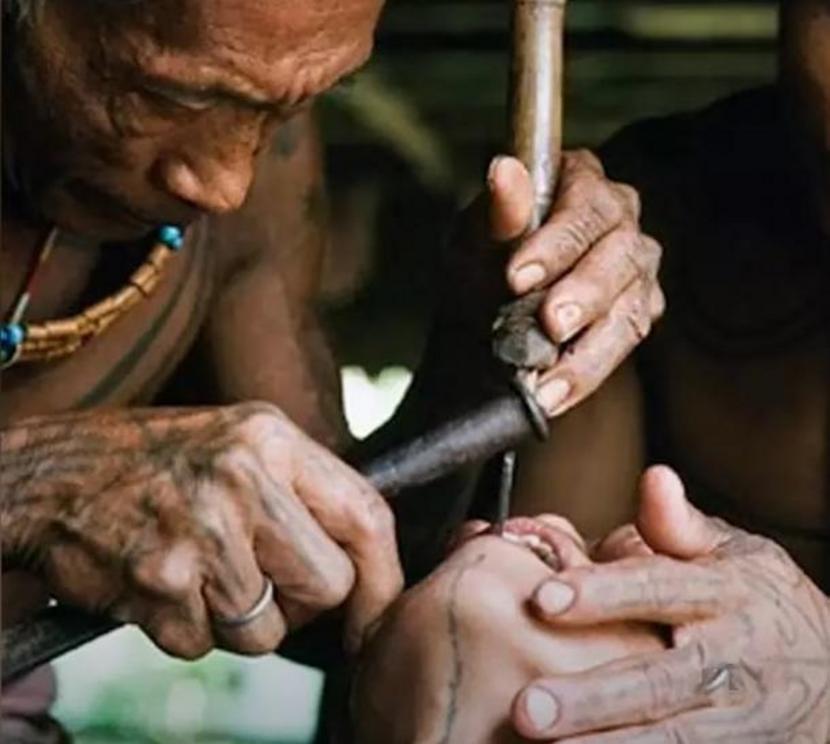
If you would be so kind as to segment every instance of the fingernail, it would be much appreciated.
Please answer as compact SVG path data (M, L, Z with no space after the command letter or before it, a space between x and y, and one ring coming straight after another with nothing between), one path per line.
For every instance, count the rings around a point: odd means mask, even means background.
M562 337L562 341L567 340L578 331L583 314L581 306L576 303L566 303L555 310L555 319Z
M559 705L556 699L546 689L538 687L530 687L524 694L524 705L526 714L530 722L539 733L544 733L555 724L559 716Z
M516 269L513 273L513 282L514 290L518 293L523 293L532 289L544 281L546 274L544 266L539 263L531 263Z
M567 610L573 605L576 595L574 589L568 585L557 581L549 581L542 585L536 593L535 601L538 607L547 615L557 615L561 614Z
M559 378L555 378L542 386L537 393L537 399L539 403L548 415L553 415L557 410L565 401L571 393L571 385L566 380Z
M489 185L492 187L497 179L497 172L501 163L505 160L505 156L499 155L492 159L488 169L487 180Z

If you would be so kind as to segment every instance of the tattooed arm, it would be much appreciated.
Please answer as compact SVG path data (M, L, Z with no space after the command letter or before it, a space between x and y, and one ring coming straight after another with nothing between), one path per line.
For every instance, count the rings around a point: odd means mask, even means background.
M272 405L249 403L226 408L197 410L154 409L67 415L25 420L3 430L0 451L0 511L4 561L38 572L58 599L140 625L161 648L180 657L196 658L216 646L244 653L271 652L289 631L348 598L347 641L356 648L365 630L399 591L400 578L390 514L383 500L356 474L305 435ZM257 621L239 628L215 624L214 619L240 617L257 602L265 580L275 583L278 598Z
M210 221L210 249L218 258L214 296L197 349L177 376L187 388L197 381L208 388L201 402L232 403L248 400L266 400L277 405L308 434L329 447L342 449L347 439L336 366L318 320L315 306L327 239L326 206L320 142L311 112L304 113L281 125L268 150L261 153L256 178L242 210Z

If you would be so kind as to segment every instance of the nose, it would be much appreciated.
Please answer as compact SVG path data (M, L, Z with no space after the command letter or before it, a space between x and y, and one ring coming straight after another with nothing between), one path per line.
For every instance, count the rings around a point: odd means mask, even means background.
M159 162L160 176L164 189L171 195L205 212L216 214L225 214L239 209L244 202L253 179L255 154L251 150L231 157L200 155L171 155Z

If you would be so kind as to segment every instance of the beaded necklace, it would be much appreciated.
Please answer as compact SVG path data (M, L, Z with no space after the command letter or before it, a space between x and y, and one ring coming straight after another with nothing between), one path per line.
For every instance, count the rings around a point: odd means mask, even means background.
M163 271L173 254L180 250L184 243L184 235L180 227L165 225L158 229L153 247L147 259L130 277L126 285L112 295L71 317L35 324L23 322L40 271L51 256L59 231L55 228L50 231L27 274L22 288L5 322L0 325L0 369L5 369L17 363L29 363L49 361L68 356L105 331L112 323L125 314L142 299L150 296L159 284Z

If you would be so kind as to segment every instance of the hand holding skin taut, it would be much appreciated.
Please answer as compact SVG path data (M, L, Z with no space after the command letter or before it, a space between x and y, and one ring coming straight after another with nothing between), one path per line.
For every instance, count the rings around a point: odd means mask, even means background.
M641 623L612 623L602 626L550 632L524 612L524 598L538 583L564 569L590 565L583 542L569 522L554 516L508 520L501 537L492 535L485 525L469 525L468 536L428 578L405 593L388 611L361 658L352 698L352 717L358 744L511 744L520 740L509 726L510 707L517 690L541 672L575 673L615 660L660 650L663 644L655 628Z
M578 676L562 674L537 680L519 696L513 709L517 732L531 740L591 744L646 744L681 741L697 744L719 741L747 742L825 742L830 735L830 602L778 544L699 513L686 499L681 481L667 468L653 468L644 478L638 526L622 527L597 546L595 557L610 563L570 569L536 587L532 601L535 616L548 623L555 634L567 629L592 628L601 623L628 621L658 623L671 628L669 649L606 665Z

